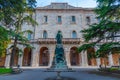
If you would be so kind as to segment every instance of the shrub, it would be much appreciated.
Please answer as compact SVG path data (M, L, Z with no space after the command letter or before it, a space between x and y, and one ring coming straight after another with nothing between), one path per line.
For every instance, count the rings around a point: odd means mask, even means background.
M12 71L12 69L8 68L0 68L0 74L2 74L11 73Z

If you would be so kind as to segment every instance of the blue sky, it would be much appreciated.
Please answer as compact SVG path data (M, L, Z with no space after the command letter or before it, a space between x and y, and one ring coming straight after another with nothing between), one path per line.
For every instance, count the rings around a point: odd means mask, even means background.
M96 7L97 3L96 5L96 0L36 0L37 2L37 7L45 6L50 4L52 2L66 2L73 6L80 7L86 7L84 8L88 7L92 8Z

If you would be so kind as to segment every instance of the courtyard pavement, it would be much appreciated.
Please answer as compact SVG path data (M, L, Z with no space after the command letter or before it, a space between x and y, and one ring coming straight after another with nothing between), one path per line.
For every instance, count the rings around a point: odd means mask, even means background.
M94 69L76 69L75 68L76 72L63 72L62 71L61 76L66 77L73 78L75 79L71 79L71 80L120 80L120 75L106 73L102 73L97 71ZM56 72L44 72L45 69L25 69L22 73L18 74L3 75L0 75L0 80L54 80L52 79L47 79L50 78L56 77ZM70 80L70 79L65 79L66 80Z

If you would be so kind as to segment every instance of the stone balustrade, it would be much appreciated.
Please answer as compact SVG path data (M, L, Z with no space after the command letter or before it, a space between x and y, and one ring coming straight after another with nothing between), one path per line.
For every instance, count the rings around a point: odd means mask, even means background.
M36 42L40 44L55 44L56 43L56 39L54 38L40 38L38 39L32 40L29 42ZM80 44L81 40L80 38L63 38L62 40L63 44Z

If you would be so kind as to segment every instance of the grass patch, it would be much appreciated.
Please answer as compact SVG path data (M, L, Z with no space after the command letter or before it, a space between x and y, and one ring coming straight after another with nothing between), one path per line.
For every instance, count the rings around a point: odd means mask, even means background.
M5 74L13 72L12 71L12 69L8 68L0 68L0 74Z
M100 71L112 73L115 73L120 74L120 68L116 68L110 67L112 68L103 68L97 69Z
M115 71L119 70L119 68L110 68L110 71Z

